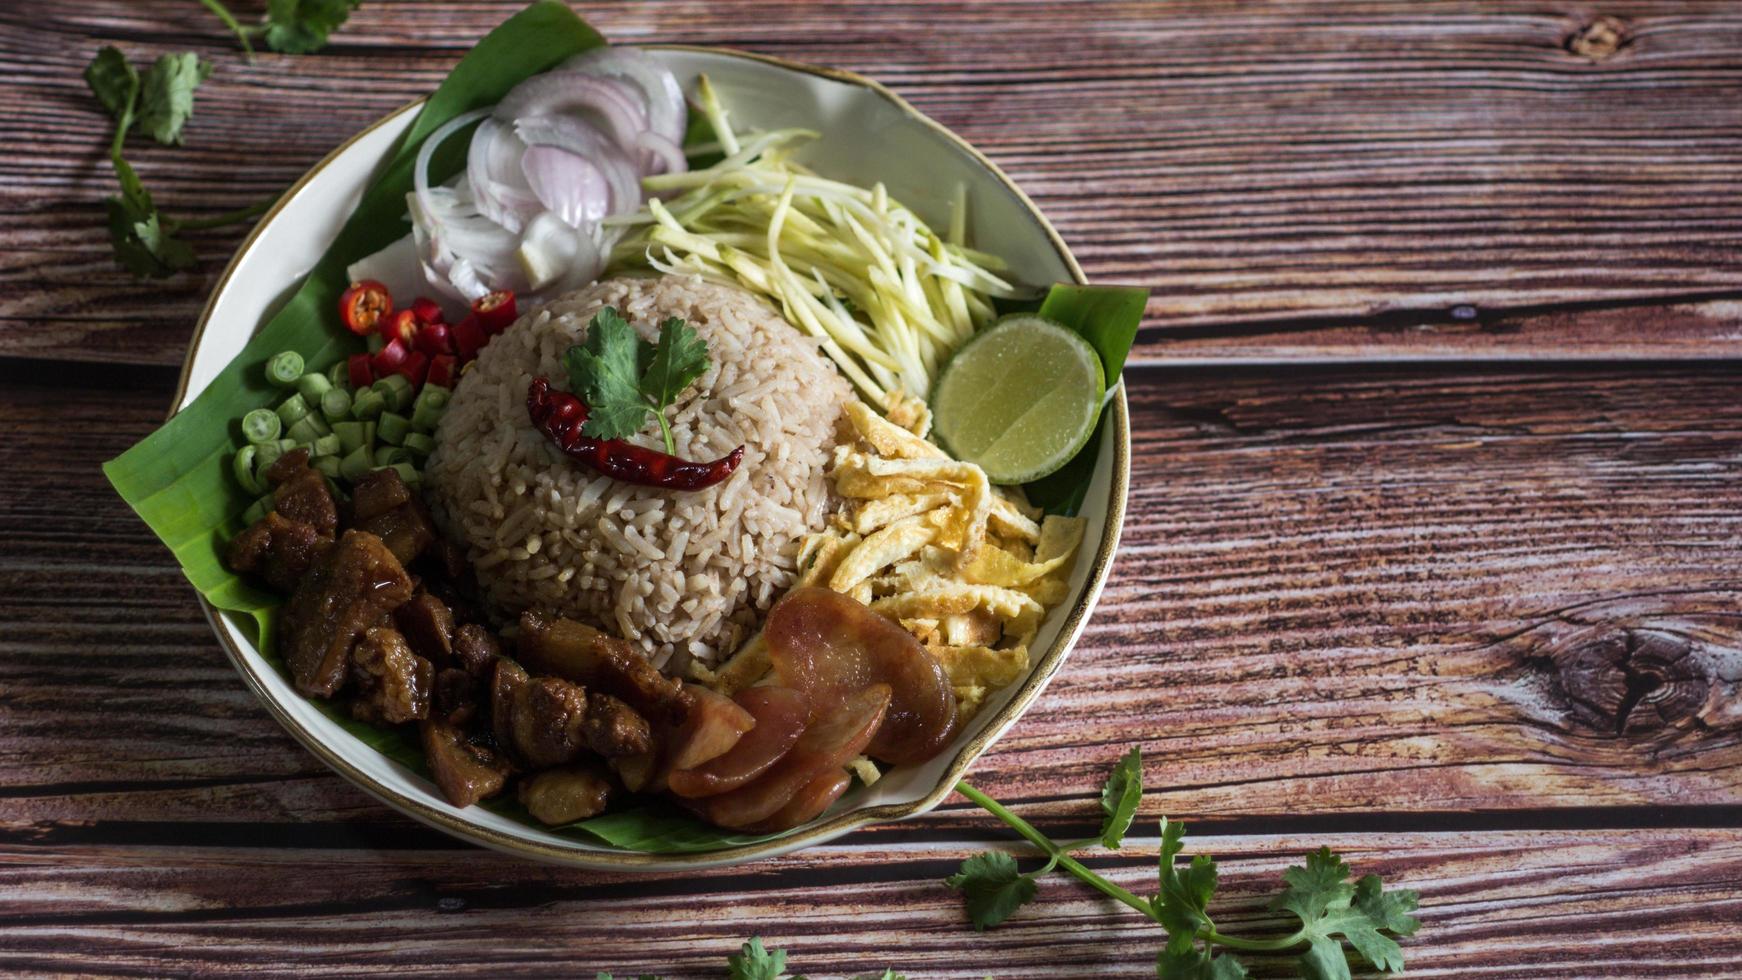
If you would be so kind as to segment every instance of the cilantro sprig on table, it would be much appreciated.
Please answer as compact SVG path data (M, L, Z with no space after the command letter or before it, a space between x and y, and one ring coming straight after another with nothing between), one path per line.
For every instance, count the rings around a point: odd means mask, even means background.
M785 973L787 954L783 949L766 949L759 937L753 937L727 958L727 980L808 980L803 974L789 976ZM856 976L853 980L906 980L905 976L892 970L886 969L881 972ZM595 980L614 980L612 973L599 972ZM662 980L658 975L642 974L636 980Z
M331 33L341 28L362 0L268 0L264 22L253 26L243 25L221 0L200 0L238 39L249 58L253 53L252 38L261 37L271 51L294 54L311 53L325 46Z
M1144 914L1167 930L1168 942L1157 956L1156 969L1159 980L1237 980L1248 975L1244 965L1227 951L1264 954L1298 954L1297 970L1309 980L1349 980L1351 973L1345 942L1359 958L1383 973L1402 971L1403 953L1393 936L1409 937L1418 929L1416 892L1404 890L1386 891L1377 874L1350 881L1350 868L1328 848L1321 848L1283 873L1284 887L1268 907L1300 922L1294 931L1256 938L1221 933L1208 910L1219 880L1216 863L1209 855L1197 854L1182 868L1178 864L1185 833L1183 823L1161 818L1158 892L1152 899L1138 896L1079 863L1070 853L1094 844L1117 850L1133 821L1142 792L1140 752L1135 747L1121 759L1102 790L1102 827L1097 837L1060 846L1002 805L963 781L956 790L1010 825L1047 855L1048 861L1035 871L1021 873L1013 856L992 850L970 858L944 884L963 893L969 919L977 930L995 927L1038 895L1037 879L1059 867L1090 886Z
M614 307L604 307L591 319L584 344L569 347L563 358L572 390L588 404L588 417L582 428L583 435L599 439L623 439L642 430L651 411L661 427L667 453L675 453L675 441L664 410L710 366L707 346L684 320L670 317L662 323L657 343L646 342Z
M180 145L184 126L193 114L195 89L211 74L211 66L192 52L162 55L141 74L116 47L102 47L83 74L93 94L116 122L108 153L121 192L106 202L112 246L117 262L137 276L163 278L194 265L196 257L190 244L179 236L184 232L214 228L247 220L269 208L271 201L201 219L176 219L162 213L123 153L128 135L137 128L162 145Z

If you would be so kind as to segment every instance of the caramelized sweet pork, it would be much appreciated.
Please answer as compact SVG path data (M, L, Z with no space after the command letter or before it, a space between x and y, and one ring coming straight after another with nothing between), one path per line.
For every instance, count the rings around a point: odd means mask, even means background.
M775 604L763 631L773 675L730 696L664 675L633 644L580 622L529 611L522 615L509 648L480 618L468 567L437 534L420 499L389 469L358 481L350 500L336 504L323 476L308 467L306 453L292 453L273 465L274 510L229 543L230 567L290 596L279 621L278 641L296 688L314 698L345 698L354 717L383 725L416 724L434 782L448 802L462 807L499 794L514 781L518 799L536 819L557 826L603 813L619 785L635 792L665 792L717 826L754 833L782 831L818 818L852 783L847 763L864 753L895 764L934 756L955 730L954 696L940 666L906 631L853 598L819 588L797 589Z

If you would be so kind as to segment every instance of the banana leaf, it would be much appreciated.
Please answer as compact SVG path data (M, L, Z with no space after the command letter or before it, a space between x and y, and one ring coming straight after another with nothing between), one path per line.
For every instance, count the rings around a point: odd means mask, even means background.
M334 242L287 303L198 397L151 435L103 466L107 479L170 549L190 582L216 609L237 614L249 639L275 669L284 670L272 644L279 597L253 587L229 572L222 560L223 545L241 526L240 516L252 501L230 474L230 458L244 443L236 421L249 410L273 404L283 393L264 377L262 365L282 349L300 352L311 369L321 369L362 348L359 340L338 327L333 310L347 282L346 266L399 238L417 147L427 135L456 115L496 103L517 83L605 41L560 1L538 0L488 34L455 66L396 144ZM667 803L654 801L553 830L592 843L629 850L661 853L707 851L768 838L713 829ZM1055 287L1041 311L1083 332L1103 355L1110 377L1116 377L1137 325L1128 303L1111 305L1098 288ZM425 777L428 773L414 733L405 728L384 728L355 721L333 703L317 702L322 711L368 746ZM457 140L432 165L435 179L445 179L463 166L463 141ZM516 801L498 800L484 804L494 811L534 824ZM1095 320L1110 309L1120 322L1096 327ZM1075 498L1080 503L1089 470L1083 468Z

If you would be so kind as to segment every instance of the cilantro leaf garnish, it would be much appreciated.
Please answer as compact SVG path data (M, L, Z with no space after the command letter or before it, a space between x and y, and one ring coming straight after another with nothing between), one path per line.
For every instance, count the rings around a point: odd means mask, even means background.
M758 936L741 945L739 952L728 956L728 980L778 980L785 971L786 952L782 949L766 950Z
M1020 907L1036 898L1037 886L1032 876L1019 873L1015 860L1009 854L998 851L987 851L969 858L962 863L959 872L944 880L947 886L963 893L970 920L978 932L999 925Z
M620 439L639 431L645 423L649 408L642 398L639 383L642 346L648 346L613 307L605 307L591 319L583 345L570 346L564 358L573 391L588 404L589 415L583 427L584 435L601 439Z
M1099 838L1104 847L1117 849L1128 830L1136 813L1143 791L1140 749L1134 746L1119 762L1105 784L1101 796L1101 802L1104 818Z
M683 319L669 318L662 323L657 344L639 384L642 394L651 402L658 405L669 405L709 367L707 346Z
M694 329L681 319L669 318L662 324L657 344L646 342L614 307L604 307L590 320L585 343L568 348L563 358L572 390L586 401L589 413L581 432L596 439L623 439L643 429L650 411L659 423L668 453L675 453L675 442L664 410L710 366L707 348Z

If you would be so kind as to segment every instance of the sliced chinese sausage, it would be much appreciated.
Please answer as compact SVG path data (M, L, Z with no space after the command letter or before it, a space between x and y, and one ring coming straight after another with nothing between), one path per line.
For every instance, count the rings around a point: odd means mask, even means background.
M668 744L666 765L673 770L693 768L725 754L756 724L755 718L746 710L727 698L699 685L687 684L684 691L688 706L684 719L675 729Z
M809 713L808 701L800 692L786 687L767 686L744 689L734 697L735 702L753 717L755 724L730 750L698 767L679 769L670 774L668 784L672 792L682 797L697 798L716 795L736 789L762 774L791 749L805 729Z
M788 803L768 819L744 829L753 833L773 833L796 828L818 817L846 792L852 781L852 774L845 770L824 772L801 788Z
M838 709L812 722L791 749L758 778L730 792L693 801L691 805L710 823L731 829L749 829L771 818L821 775L843 768L848 761L865 750L883 721L891 700L891 690L887 684L874 684L849 695Z
M816 586L789 591L771 610L764 631L774 669L782 684L801 690L810 699L813 717L824 717L847 696L872 684L889 684L894 694L886 719L867 750L872 757L894 764L924 761L939 753L954 731L956 716L955 695L941 664L907 631L853 598Z

